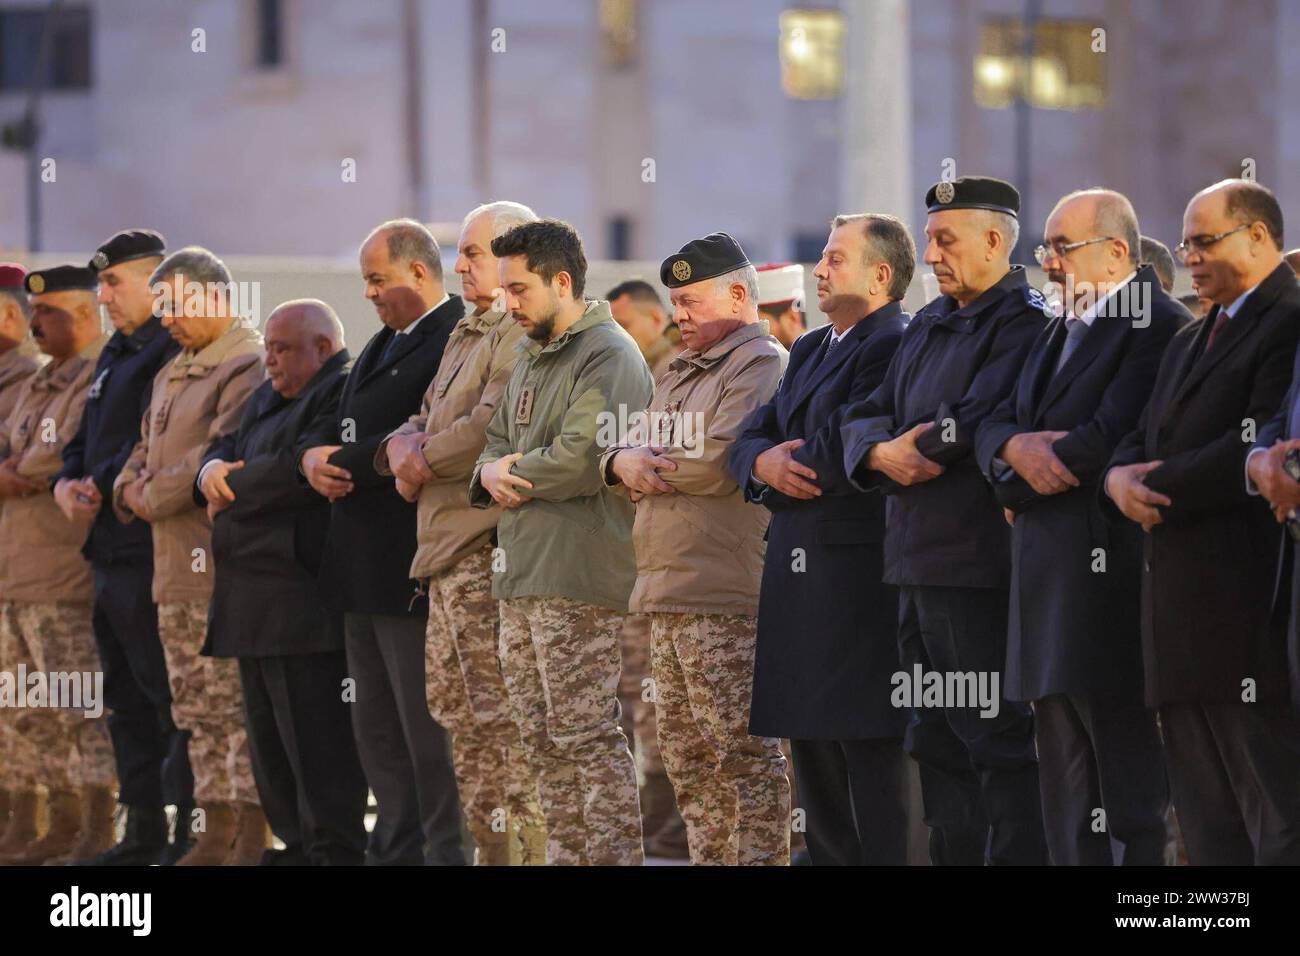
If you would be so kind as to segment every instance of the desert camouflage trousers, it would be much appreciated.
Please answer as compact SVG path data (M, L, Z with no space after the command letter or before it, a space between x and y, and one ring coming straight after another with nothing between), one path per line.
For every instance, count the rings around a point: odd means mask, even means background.
M524 755L518 729L512 718L498 652L498 606L491 594L491 546L466 558L429 581L429 615L426 634L426 688L431 715L451 734L453 760L459 792L469 831L483 854L493 845L505 850L515 835L524 865L544 863L543 859L532 859L524 827L544 827L535 774ZM503 859L505 854L498 851L492 858Z
M635 742L634 756L641 778L661 776L665 773L657 739L656 718L653 696L648 687L651 679L651 644L649 615L639 614L627 614L621 633L622 667L618 694L623 713L623 724L625 731L631 726Z
M651 613L652 657L660 749L686 825L692 864L733 865L789 865L790 792L784 759L777 739L751 736L748 731L756 639L755 616Z
M206 601L165 602L158 605L159 632L164 653L172 699L172 717L178 728L190 731L189 752L194 778L194 796L197 804L240 802L260 803L251 768L237 660L201 656L199 652L205 641L209 606Z
M103 705L103 678L92 629L92 605L90 601L45 603L0 601L0 671L14 697L0 707L0 787L28 790L39 783L56 790L93 785L116 788L116 773ZM33 676L39 674L45 690L39 702L33 699ZM26 685L28 706L20 707L20 682ZM87 716L87 712L99 710L98 716Z
M617 690L621 667L619 642L624 614L562 597L518 597L500 602L500 658L513 716L527 757L536 774L548 833L546 857L549 864L586 865L639 865L644 861L635 766L618 719Z

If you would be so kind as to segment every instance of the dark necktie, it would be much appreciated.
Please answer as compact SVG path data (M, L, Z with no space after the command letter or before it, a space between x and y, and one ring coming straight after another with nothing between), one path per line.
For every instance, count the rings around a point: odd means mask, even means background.
M401 332L396 332L390 339L386 345L381 357L380 364L382 365L388 362L388 361L397 348L398 342L404 338L405 333Z
M1227 323L1229 318L1228 314L1225 309L1221 308L1208 336L1206 341L1205 352L1208 353L1212 347L1217 337Z
M1063 344L1055 372L1059 373L1078 346L1087 332L1089 327L1082 319L1076 318L1066 318L1067 335Z

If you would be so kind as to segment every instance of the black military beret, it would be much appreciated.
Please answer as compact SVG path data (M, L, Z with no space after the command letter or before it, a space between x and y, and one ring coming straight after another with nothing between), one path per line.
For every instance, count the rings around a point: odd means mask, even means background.
M987 209L1017 217L1020 204L1019 192L1009 183L992 177L966 176L950 181L941 181L930 188L925 197L927 212L935 212L947 209Z
M165 255L165 239L159 232L146 229L134 229L117 233L99 247L89 263L89 268L98 272L120 263L141 258Z
M751 264L737 240L727 234L719 232L689 242L676 253L663 261L660 272L661 281L668 288L675 288L723 275Z
M40 294L74 290L95 291L97 287L97 278L95 273L88 268L71 265L64 265L30 272L26 276L24 286L30 294Z

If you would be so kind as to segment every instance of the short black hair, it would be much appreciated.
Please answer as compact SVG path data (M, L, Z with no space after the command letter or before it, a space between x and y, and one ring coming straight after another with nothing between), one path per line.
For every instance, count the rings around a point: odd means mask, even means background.
M579 235L571 225L558 219L542 219L537 221L521 223L491 241L492 254L498 258L521 255L526 257L527 268L548 283L560 272L569 273L574 300L580 300L585 286L587 263Z
M629 279L610 289L605 298L611 302L624 296L630 297L632 301L638 302L663 308L662 301L656 289L647 281L640 279Z
M1225 212L1239 223L1247 224L1259 221L1265 225L1279 250L1283 249L1284 239L1282 210L1273 192L1255 181L1243 179L1232 183L1227 190Z

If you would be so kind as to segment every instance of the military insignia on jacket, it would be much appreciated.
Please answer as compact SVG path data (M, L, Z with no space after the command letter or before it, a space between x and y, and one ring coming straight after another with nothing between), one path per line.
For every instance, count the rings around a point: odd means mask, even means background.
M96 378L90 387L87 394L88 400L96 400L100 398L104 384L110 372L111 368L105 368Z
M520 425L529 425L534 399L534 388L531 386L526 386L521 391L516 405L515 424Z

